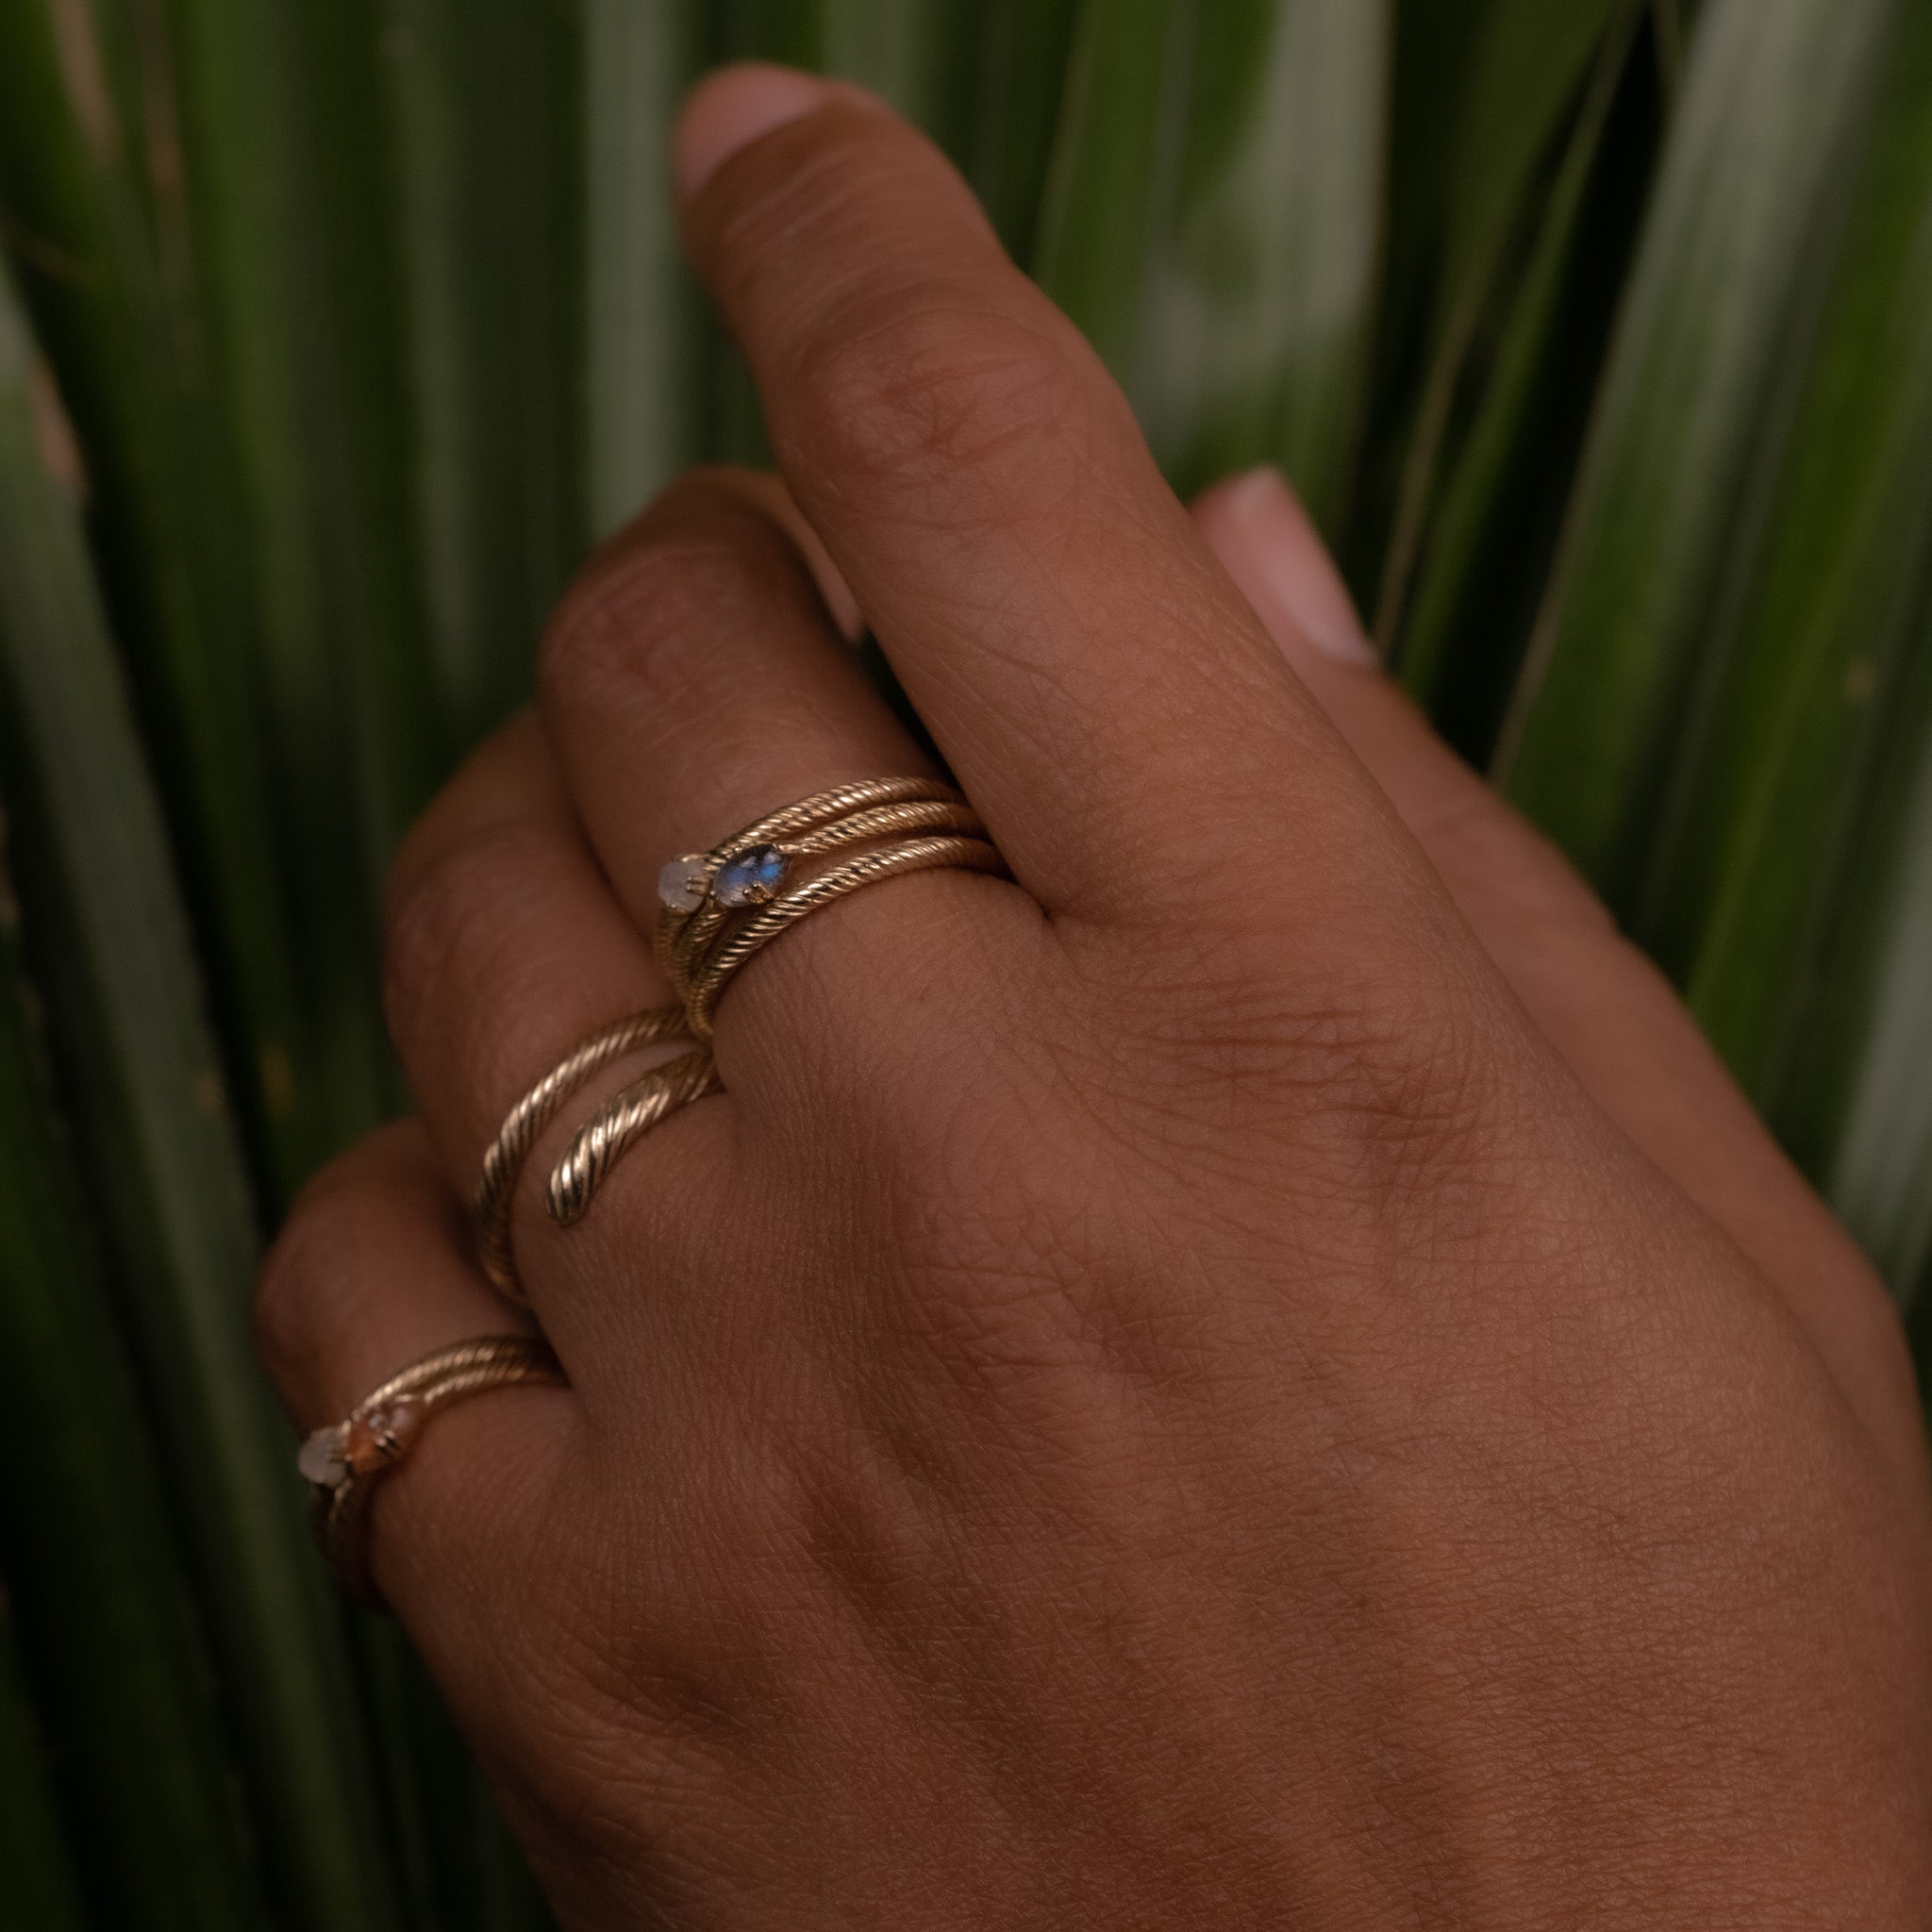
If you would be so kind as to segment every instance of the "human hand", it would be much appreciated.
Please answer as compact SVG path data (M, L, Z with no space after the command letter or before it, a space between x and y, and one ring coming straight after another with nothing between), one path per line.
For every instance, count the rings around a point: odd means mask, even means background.
M572 1387L501 1390L441 1415L375 1500L374 1573L437 1674L567 1924L811 1927L1917 1926L1932 1890L1932 1521L1912 1376L1879 1285L1766 1139L1667 991L1551 852L1453 759L1372 664L1319 542L1277 482L1252 476L1184 512L1160 482L1120 396L1073 329L1002 258L966 191L929 145L866 97L770 70L735 70L699 91L679 136L691 251L758 378L787 485L717 472L683 482L593 560L544 641L537 708L482 750L432 808L397 862L389 950L391 1023L424 1120L377 1134L314 1184L275 1251L259 1300L264 1354L300 1423L325 1423L423 1351L515 1323L472 1261L458 1200L509 1103L590 1030L658 996L648 941L658 866L775 806L846 779L921 772L922 756L855 669L813 576L856 600L1014 874L926 874L828 907L751 961L717 1016L724 1094L686 1108L635 1148L580 1226L558 1229L526 1180L515 1225L523 1279Z

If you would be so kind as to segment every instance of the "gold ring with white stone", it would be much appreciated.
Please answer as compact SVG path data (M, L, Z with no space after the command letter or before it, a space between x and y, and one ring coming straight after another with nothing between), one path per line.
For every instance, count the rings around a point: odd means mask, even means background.
M797 919L862 884L938 865L1002 873L1005 867L976 813L954 788L928 778L866 780L814 795L757 821L711 852L675 858L660 872L657 952L682 1003L691 1038L708 1041L712 1012L725 982L761 945ZM797 881L800 863L861 847L860 855Z
M541 1338L525 1335L499 1335L474 1339L429 1354L387 1380L357 1405L341 1422L311 1432L300 1448L296 1465L309 1487L313 1524L325 1555L345 1591L367 1601L376 1601L367 1560L367 1514L375 1481L411 1452L428 1417L439 1409L490 1390L525 1382L562 1386L566 1378L553 1351Z
M680 856L660 871L656 950L677 996L686 1036L708 1051L715 1009L725 985L754 954L791 924L860 887L909 873L944 867L1004 874L1005 864L975 812L954 788L935 779L905 777L858 781L817 793L752 823L708 853ZM545 1202L553 1218L565 1226L583 1217L603 1180L628 1146L667 1114L665 1070L657 1070L616 1095L581 1128L550 1174Z
M580 1129L550 1174L545 1200L554 1221L568 1226L582 1217L604 1180L634 1141L682 1107L720 1089L709 1048L713 1014L725 986L749 958L787 926L856 889L904 874L944 867L1003 874L1005 866L975 812L954 788L933 778L857 780L766 814L707 853L682 855L659 872L656 950L678 1000L617 1021L590 1038L527 1091L511 1110L486 1156L474 1204L479 1260L494 1285L513 1300L525 1301L510 1245L511 1202L522 1164L537 1136L568 1097L603 1067L642 1046L676 1040L689 1041L692 1051L651 1069L612 1095Z

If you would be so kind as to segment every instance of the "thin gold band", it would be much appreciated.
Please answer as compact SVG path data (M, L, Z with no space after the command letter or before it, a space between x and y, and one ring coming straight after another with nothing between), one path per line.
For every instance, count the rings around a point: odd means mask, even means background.
M688 856L667 867L690 903L665 903L657 923L654 945L678 1003L637 1013L592 1035L516 1103L486 1155L474 1204L478 1257L492 1283L511 1300L525 1302L511 1247L511 1207L520 1170L534 1141L567 1099L599 1070L639 1048L682 1039L697 1049L650 1070L620 1090L580 1128L548 1177L545 1202L554 1220L568 1226L583 1217L604 1180L636 1140L691 1101L721 1090L708 1049L714 1015L724 988L749 958L790 924L851 891L893 876L944 867L1003 874L1004 863L972 808L955 789L931 778L866 779L829 790L769 813L706 853ZM858 845L868 848L789 888L729 903L719 897L720 874L746 855L764 855L782 877L800 860L830 857Z
M368 1569L367 1511L376 1480L411 1452L428 1417L437 1410L491 1389L525 1383L562 1386L566 1378L553 1351L543 1339L522 1334L477 1338L431 1353L391 1377L358 1403L341 1422L314 1431L302 1445L297 1463L310 1489L312 1517L323 1552L345 1591L370 1601L377 1600Z
M687 1023L693 1037L706 1043L710 1040L713 1015L724 986L756 952L798 920L863 886L916 872L945 868L1001 873L1005 867L995 848L983 837L940 836L904 841L867 852L763 906L691 962L682 985Z
M893 794L817 824L808 820L794 831L810 799L751 825L710 853L692 857L707 885L730 854L767 843L791 859L823 855L853 843L900 839L916 834L946 832L986 837L976 814L949 788L925 780L877 781L878 790ZM659 913L655 936L658 957L675 988L682 992L694 962L730 921L730 910L709 896L695 910L686 913L668 907ZM823 797L845 796L859 789L854 786ZM902 795L915 786L923 796Z

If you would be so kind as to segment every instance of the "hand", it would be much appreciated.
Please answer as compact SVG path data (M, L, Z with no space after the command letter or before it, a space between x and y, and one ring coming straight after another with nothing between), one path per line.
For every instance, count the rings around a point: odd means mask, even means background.
M1760 1131L1674 1001L1553 854L1452 759L1374 667L1321 547L1278 482L1251 476L1186 513L1163 487L1120 396L1070 325L1004 260L967 192L931 147L867 97L773 70L735 70L698 92L679 136L689 247L758 380L786 485L716 472L683 481L593 560L543 642L537 707L477 754L412 835L394 874L390 1011L424 1120L380 1133L316 1182L275 1252L259 1304L265 1357L303 1426L329 1420L415 1354L513 1322L471 1261L458 1201L507 1107L588 1031L658 996L647 941L659 863L828 784L925 769L843 646L828 609L855 598L1013 873L905 877L817 912L757 957L723 998L715 1048L725 1086L640 1142L578 1227L546 1221L538 1179L572 1122L542 1142L517 1207L522 1274L573 1386L499 1391L441 1415L375 1496L374 1573L437 1674L567 1924L765 1928L1908 1927L1932 1897L1932 1524L1912 1375L1880 1287Z

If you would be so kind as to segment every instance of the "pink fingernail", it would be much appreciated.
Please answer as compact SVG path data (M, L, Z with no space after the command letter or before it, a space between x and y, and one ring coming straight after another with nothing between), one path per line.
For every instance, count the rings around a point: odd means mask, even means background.
M1279 644L1291 651L1303 641L1337 660L1366 667L1379 665L1379 658L1362 627L1348 592L1320 534L1279 470L1264 465L1220 488L1203 506L1203 525L1211 545Z
M762 62L730 66L702 80L685 102L675 139L675 167L679 195L688 200L696 193L725 160L756 139L823 106L832 90L815 75Z

